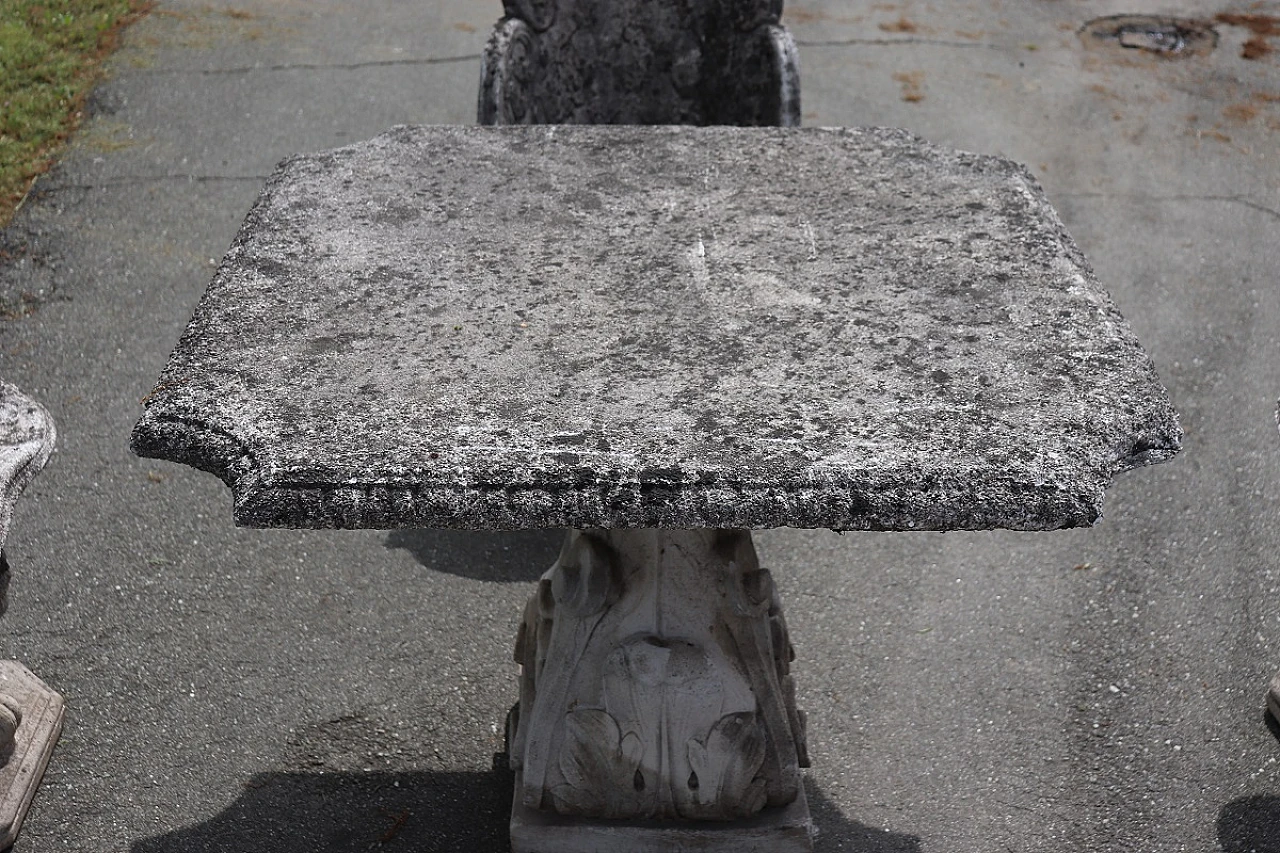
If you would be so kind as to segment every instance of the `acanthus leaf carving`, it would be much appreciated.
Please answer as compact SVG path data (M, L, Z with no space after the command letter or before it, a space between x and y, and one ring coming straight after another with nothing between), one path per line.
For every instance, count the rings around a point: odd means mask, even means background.
M646 802L653 800L652 792L646 794L640 769L644 746L633 731L623 735L616 720L603 709L586 708L573 710L565 717L564 740L558 764L565 781L550 790L556 811L563 813L616 818L633 818L646 812Z
M713 727L704 740L692 739L686 744L691 773L684 787L689 799L680 804L680 816L690 819L730 820L749 816L764 808L767 798L766 781L759 776L766 756L766 739L757 714L749 712L738 712L723 716Z
M806 764L803 718L795 708L794 682L788 671L793 653L772 577L760 565L745 531L571 531L556 565L545 574L527 608L519 650L523 670L520 712L511 742L516 753L510 764L520 770L520 799L527 807L593 819L732 821L793 802L800 791L799 767Z

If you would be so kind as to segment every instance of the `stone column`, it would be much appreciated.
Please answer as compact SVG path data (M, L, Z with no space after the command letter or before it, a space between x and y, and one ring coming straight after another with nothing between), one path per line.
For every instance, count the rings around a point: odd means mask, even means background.
M749 850L756 841L771 851L808 850L810 829L800 769L807 765L804 715L797 710L790 664L794 656L778 596L768 570L760 567L749 533L741 530L570 530L558 560L542 579L527 607L516 645L516 659L522 666L520 702L509 725L509 757L517 776L511 840L516 853L535 850L586 851L603 842L616 851L669 849L670 835L696 828L707 836L699 850Z

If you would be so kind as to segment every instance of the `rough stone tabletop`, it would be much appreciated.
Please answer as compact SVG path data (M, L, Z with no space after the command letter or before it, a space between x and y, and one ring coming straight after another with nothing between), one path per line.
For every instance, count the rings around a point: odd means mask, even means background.
M1178 422L1153 367L1028 171L1007 160L946 150L894 129L564 127L400 127L366 143L284 161L265 188L203 298L132 435L134 451L212 471L234 489L236 522L250 526L523 528L542 527L826 527L838 529L1044 529L1091 524L1100 517L1104 489L1117 472L1170 457L1180 445Z

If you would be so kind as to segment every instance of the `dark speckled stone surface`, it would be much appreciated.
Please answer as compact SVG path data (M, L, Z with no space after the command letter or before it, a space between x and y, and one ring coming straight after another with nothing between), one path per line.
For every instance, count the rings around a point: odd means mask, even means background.
M1027 171L1007 161L934 147L900 130L582 127L399 128L366 143L286 161L271 179L213 280L132 435L136 453L187 463L216 474L234 489L236 522L252 526L525 528L530 527L828 527L842 529L1045 529L1094 523L1114 473L1172 456L1181 440L1176 418L1152 365Z

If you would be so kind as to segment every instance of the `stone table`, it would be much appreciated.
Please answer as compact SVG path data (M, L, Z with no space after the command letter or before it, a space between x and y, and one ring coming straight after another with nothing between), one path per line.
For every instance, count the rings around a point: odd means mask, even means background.
M364 144L284 161L253 208L159 381L133 436L134 451L212 471L232 488L236 523L253 526L500 529L568 527L565 547L529 602L517 644L522 696L507 733L517 779L511 836L514 850L808 850L810 826L798 769L806 764L804 715L796 709L785 620L768 571L759 567L748 530L780 526L868 530L1049 529L1094 524L1114 474L1172 456L1181 431L1152 365L1026 169L1004 160L941 149L898 130L561 126L532 128L399 128Z

